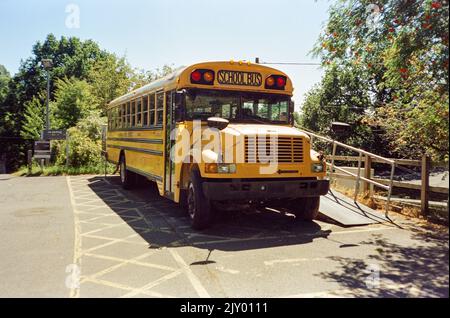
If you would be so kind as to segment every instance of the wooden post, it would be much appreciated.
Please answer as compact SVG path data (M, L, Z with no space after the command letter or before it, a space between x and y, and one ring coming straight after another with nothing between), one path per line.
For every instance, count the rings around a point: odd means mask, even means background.
M365 157L364 170L364 177L367 179L371 179L371 178L372 158L370 156L366 155ZM363 192L365 193L370 192L371 187L370 183L366 182L364 182L363 185ZM372 193L369 194L372 195Z
M27 157L28 171L28 175L31 175L32 173L32 155L33 151L31 149L27 151Z
M69 140L70 141L69 133L67 130L66 135L66 150L65 148L66 152L66 170L68 169L70 164L70 157L69 159L70 152Z
M421 170L421 215L423 216L427 216L429 211L429 207L428 203L429 199L429 182L430 164L430 160L428 156L424 155L423 155L422 159Z

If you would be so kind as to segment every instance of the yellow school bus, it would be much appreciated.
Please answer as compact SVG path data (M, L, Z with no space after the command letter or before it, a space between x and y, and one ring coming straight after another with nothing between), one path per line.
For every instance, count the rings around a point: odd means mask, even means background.
M226 62L205 62L181 68L169 75L118 98L108 104L108 130L106 136L106 152L107 160L119 166L122 186L126 189L132 188L139 174L157 183L160 195L177 202L187 210L193 229L204 229L212 223L215 214L228 210L242 209L257 206L290 208L296 219L311 220L316 217L319 209L320 196L328 193L329 181L325 179L326 167L323 155L311 149L309 135L293 127L293 86L288 76L279 70L257 64L230 61Z

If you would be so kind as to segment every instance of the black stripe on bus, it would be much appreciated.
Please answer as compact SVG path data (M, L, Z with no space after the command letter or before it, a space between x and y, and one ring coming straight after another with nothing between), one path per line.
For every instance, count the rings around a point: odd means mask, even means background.
M137 138L125 138L109 137L111 138L107 138L107 140L117 141L130 142L142 143L155 144L163 144L163 140L161 139L155 139Z
M159 130L163 130L163 126L161 125L157 125L159 126L149 127L134 127L122 128L108 129L108 132L123 131L150 131Z
M162 182L163 180L161 176L155 175L148 172L142 171L142 170L130 167L127 167L126 169L136 173L147 177L153 179L153 181L158 181Z
M163 152L154 150L146 149L131 147L116 145L107 145L107 147L113 148L126 150L138 152L150 154L160 156L164 155L163 154Z
M163 180L161 176L155 175L148 172L143 171L139 169L128 167L126 168L131 171L132 171L141 175L143 175L152 179L154 180L152 181L158 181L162 182ZM108 159L108 161L114 164L119 164L118 162L110 159Z

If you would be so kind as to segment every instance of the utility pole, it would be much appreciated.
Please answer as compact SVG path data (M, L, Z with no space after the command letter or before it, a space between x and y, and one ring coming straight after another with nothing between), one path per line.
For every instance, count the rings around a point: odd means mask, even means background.
M53 65L53 63L51 59L42 59L41 63L46 71L47 75L47 90L46 109L46 128L44 129L49 130L50 128L49 109L50 88L50 71Z
M49 110L50 88L50 71L53 65L53 63L51 59L42 59L41 62L47 74L47 90L46 109L46 125L45 130L49 131L50 127ZM47 165L50 163L49 159L45 159ZM42 160L41 162L41 169L42 167Z

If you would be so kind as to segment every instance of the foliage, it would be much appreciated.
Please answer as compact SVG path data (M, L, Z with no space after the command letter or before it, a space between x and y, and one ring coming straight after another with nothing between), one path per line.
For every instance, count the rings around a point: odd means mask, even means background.
M82 131L76 127L72 127L67 131L70 137L69 140L69 161L71 167L78 167L92 165L98 165L102 163L101 150L101 141L91 139ZM66 140L61 142L55 142L53 146L55 148L56 156L56 165L64 165L66 161Z
M41 132L44 128L45 122L45 98L44 94L40 94L35 97L34 96L32 100L25 103L25 111L21 129L20 134L24 139L28 139L37 140L40 138Z
M97 97L92 94L90 85L86 81L73 78L68 79L66 78L62 80L57 80L56 85L55 101L52 104L52 110L54 122L51 127L63 128L66 129L75 126L79 120L86 117L92 111L99 108Z
M8 84L10 80L10 75L9 73L4 66L0 64L0 106L6 97L8 92Z
M440 0L381 0L373 3L362 0L341 0L331 7L328 21L312 53L320 57L326 74L321 86L326 88L330 84L326 78L329 73L342 72L355 74L359 92L366 92L365 118L360 122L382 130L383 138L388 143L371 150L382 151L386 146L392 155L408 157L416 157L425 152L437 159L443 159L448 153L448 56L448 28L449 10L448 1ZM317 92L307 96L306 107L302 117L315 113L307 109L329 104L330 98ZM345 101L351 93L345 89L335 89L332 100ZM304 118L303 123L311 124L312 118ZM342 86L342 79L335 83ZM333 118L329 117L326 121L330 122ZM341 75L334 77L343 79ZM373 135L366 136L373 139Z
M86 143L97 144L98 131L94 127L99 127L99 121L89 127L90 115L96 110L96 119L104 113L104 105L108 102L129 91L167 74L172 71L172 67L168 66L152 71L139 71L132 68L124 57L118 57L102 49L92 40L81 40L75 37L62 37L58 39L50 33L43 42L39 41L32 47L32 55L22 61L18 72L11 78L4 67L0 65L0 139L2 139L0 150L0 156L6 155L8 168L13 169L25 161L25 155L32 139L36 139L43 127L45 113L44 109L45 101L41 92L46 92L47 74L41 64L42 59L50 59L54 62L50 74L50 108L51 128L70 128L76 126L80 121L88 126L76 128L75 135L81 139L87 137ZM86 160L80 152L73 155L78 156L74 162L82 162ZM97 148L91 151L86 147L86 158L98 152ZM75 147L79 152L82 146L74 141Z
M119 96L125 94L130 88L136 79L132 69L123 57L118 59L115 55L110 55L105 59L100 61L92 67L89 73L89 81L92 87L92 92L99 100L99 105L103 110L107 103Z
M101 155L101 131L102 127L106 122L106 118L100 116L100 111L93 111L84 118L79 121L75 127L70 128L67 132L69 136L69 161L71 167L77 167L93 165L94 166L99 165L103 162L103 158ZM66 141L58 141L53 144L56 165L63 165L66 161Z
M86 166L74 167L67 167L64 165L56 165L44 166L43 169L36 163L32 165L31 173L30 175L27 166L22 166L12 175L19 176L45 176L68 175L96 174L105 174L105 164L94 165L90 164ZM115 166L110 163L106 163L106 174L111 174L115 171Z
M377 149L376 152L380 154L385 154L383 145L371 128L365 124L365 118L371 110L370 97L367 91L367 87L360 80L362 71L347 69L343 66L333 65L325 74L320 84L315 86L307 93L299 121L300 126L310 129L320 134L336 138L353 146L360 147L367 149ZM350 123L352 127L352 133L348 136L336 136L331 130L331 123L334 121Z
M98 110L94 110L88 114L85 118L79 120L76 126L80 131L84 132L85 135L91 139L96 141L101 140L102 136L102 126L105 126L107 123L107 117L101 117L101 112Z
M157 80L166 76L174 72L175 68L169 65L165 65L161 68L157 68L154 70L147 70L149 71L141 70L135 70L135 71L132 78L133 85L133 89L136 89L140 87L145 86L144 85Z

